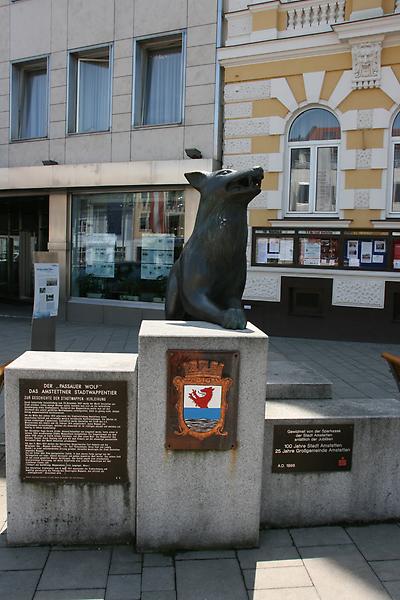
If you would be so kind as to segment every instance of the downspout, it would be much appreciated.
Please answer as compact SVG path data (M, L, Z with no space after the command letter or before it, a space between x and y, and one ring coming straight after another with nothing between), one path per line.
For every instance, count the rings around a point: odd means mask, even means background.
M223 4L224 0L217 0L217 22L216 45L215 83L214 121L214 147L213 156L221 165L222 155L222 122L223 118L221 102L222 94L222 85L221 68L218 61L218 50L222 45L223 8Z

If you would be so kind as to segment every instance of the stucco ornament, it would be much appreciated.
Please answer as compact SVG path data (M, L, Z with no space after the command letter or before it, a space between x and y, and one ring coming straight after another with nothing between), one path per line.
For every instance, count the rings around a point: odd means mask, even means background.
M352 45L352 54L353 76L352 86L356 89L363 89L380 87L381 81L381 42L364 42Z

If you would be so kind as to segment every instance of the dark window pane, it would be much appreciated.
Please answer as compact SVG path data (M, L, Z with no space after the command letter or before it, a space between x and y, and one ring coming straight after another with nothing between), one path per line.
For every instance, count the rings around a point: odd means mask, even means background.
M317 162L316 200L316 212L334 212L336 208L337 167L337 147L318 147Z
M310 148L292 148L291 153L290 193L290 211L308 212L309 208L310 169Z
M396 137L400 136L400 112L396 117L393 124L393 128L392 135Z

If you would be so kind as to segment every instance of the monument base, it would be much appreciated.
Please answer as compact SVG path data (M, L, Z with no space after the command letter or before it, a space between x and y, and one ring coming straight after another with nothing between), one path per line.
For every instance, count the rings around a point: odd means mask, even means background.
M6 452L8 518L7 525L7 539L10 544L65 544L104 543L133 540L135 533L136 451L136 354L117 354L26 352L6 369L5 380Z
M267 361L267 336L249 323L244 331L225 330L216 325L200 322L144 321L139 334L138 382L137 529L137 547L139 551L156 551L182 549L253 547L258 544L260 507ZM216 353L234 353L239 360L238 376L232 376L232 386L237 386L237 413L232 415L234 400L229 400L226 416L237 420L237 435L230 449L206 449L209 441L196 439L186 432L185 424L176 424L179 395L172 396L169 430L166 421L166 403L171 394L178 394L177 390L184 378L169 380L168 354L170 350L183 352L188 363L193 359L188 371L196 370L198 356L201 351L203 370L209 368ZM200 384L190 388L193 397L206 393ZM232 424L232 419L226 429L229 435ZM178 444L181 449L172 449Z

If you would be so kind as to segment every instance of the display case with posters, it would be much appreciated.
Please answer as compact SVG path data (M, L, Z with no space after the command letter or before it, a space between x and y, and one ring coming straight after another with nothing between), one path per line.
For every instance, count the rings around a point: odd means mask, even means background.
M270 236L265 234L264 231L260 231L260 235L257 235L257 229L255 236L253 239L253 246L255 262L256 265L293 265L294 249L294 237L291 232L285 232L285 234L275 235Z
M299 265L304 266L314 266L339 267L339 237L340 232L332 232L329 235L321 232L305 233L300 232L299 259Z
M387 259L389 247L389 241L388 236L384 237L381 233L367 236L361 232L358 235L346 234L344 241L343 265L345 268L371 270L381 270L386 268L387 264Z

